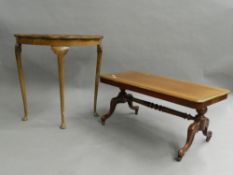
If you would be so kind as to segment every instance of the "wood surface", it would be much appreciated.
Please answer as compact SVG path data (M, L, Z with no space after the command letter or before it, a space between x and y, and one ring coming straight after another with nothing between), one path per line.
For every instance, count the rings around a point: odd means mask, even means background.
M103 39L103 36L99 35L79 35L63 34L15 34L15 37L20 38L25 38L42 39L60 39L58 40L62 39L67 40L73 39L88 40L92 39L94 40L98 40Z
M99 86L100 74L102 62L102 55L103 49L101 44L97 45L97 55L96 70L95 84L94 99L94 105L93 103L94 107L93 105L94 110L94 114L95 116L99 116L99 114L97 112L97 104L98 90Z
M64 62L65 56L67 53L69 49L69 47L52 47L53 52L57 55L58 69L59 80L60 96L60 102L61 118L61 123L60 127L61 129L65 129L66 127L64 113L64 107L65 109L64 104Z
M24 115L22 119L23 121L27 121L28 119L28 105L26 92L26 88L24 76L22 63L21 54L22 48L21 44L16 44L15 47L15 52L17 67L18 75L20 86L21 93L23 102L24 111Z
M214 103L227 97L225 96L231 92L226 89L214 87L206 86L206 85L189 82L188 81L176 80L171 78L153 75L151 74L134 71L126 71L128 72L115 73L103 75L102 74L100 78L102 82L115 86L120 87L138 92L166 100L170 97L169 101L186 106L195 108L196 105L205 103L209 105Z
M69 35L61 34L63 35L55 34L50 35L46 34L15 34L16 40L16 42L21 44L38 45L58 46L93 46L101 44L101 42L103 38L103 36L99 35Z

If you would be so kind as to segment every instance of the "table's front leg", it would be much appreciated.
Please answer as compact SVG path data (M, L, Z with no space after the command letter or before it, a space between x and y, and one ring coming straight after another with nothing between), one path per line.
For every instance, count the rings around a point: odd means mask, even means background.
M66 127L65 119L64 114L64 60L65 56L69 49L69 47L52 47L53 52L57 55L58 61L58 67L59 79L60 95L60 102L61 118L61 123L60 127L61 129L65 129Z
M190 125L188 129L186 142L184 146L178 151L178 155L177 159L179 162L190 147L191 146L194 139L195 135L198 131L202 131L205 136L206 136L206 140L207 142L211 139L212 135L212 132L208 130L209 123L209 119L204 116L207 111L207 107L205 106L202 108L197 109L197 113L198 113L195 118L194 122Z
M21 53L22 49L21 44L16 44L15 47L15 53L17 65L18 74L20 86L23 103L24 109L24 117L22 119L23 121L27 121L28 119L28 112L27 105L28 107L26 93L26 88L25 83L23 70L21 57Z
M98 116L97 109L97 101L98 93L99 85L100 73L102 62L102 51L103 53L102 45L100 44L98 45L97 46L97 57L96 68L95 83L94 98L94 115L97 116Z

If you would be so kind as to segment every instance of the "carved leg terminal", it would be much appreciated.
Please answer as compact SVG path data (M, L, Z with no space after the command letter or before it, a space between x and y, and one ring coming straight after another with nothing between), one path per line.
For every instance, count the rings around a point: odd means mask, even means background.
M137 106L133 106L132 95L126 93L124 89L121 89L121 92L119 93L117 97L113 98L112 99L110 103L110 107L109 112L101 117L101 122L104 126L106 120L112 115L115 110L117 104L122 103L123 103L127 102L130 108L135 111L135 114L139 113L138 112L139 107Z
M208 131L209 121L209 119L208 118L204 118L207 120L205 120L206 124L205 122L205 127L203 131L203 133L206 137L206 142L209 142L212 136L212 131Z
M65 129L66 127L64 113L64 59L65 55L68 51L69 47L52 47L53 52L57 55L58 61L58 67L59 79L60 95L60 102L61 118L61 123L60 127L61 129Z
M139 106L134 106L133 103L133 96L131 94L127 94L127 99L129 100L127 100L129 108L130 108L135 111L136 116L138 114Z
M26 89L24 77L22 63L21 57L21 53L22 47L21 49L21 44L16 44L15 47L15 51L17 66L19 80L21 92L23 102L24 110L24 117L22 119L23 121L27 121L28 119L28 112L27 105L28 107L26 93Z
M204 115L207 111L207 108L205 107L203 108L197 109L197 113L198 113L195 118L194 122L189 126L187 136L186 144L178 151L178 155L177 159L179 162L190 147L193 141L195 135L198 131L202 131L203 133L206 137L206 141L208 142L212 136L212 132L210 131L208 131L209 119L204 116Z

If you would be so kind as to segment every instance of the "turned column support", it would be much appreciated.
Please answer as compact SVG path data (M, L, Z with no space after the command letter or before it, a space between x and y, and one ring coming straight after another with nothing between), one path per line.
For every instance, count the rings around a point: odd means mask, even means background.
M60 102L61 118L61 123L60 127L61 129L65 129L66 127L64 112L64 81L64 60L65 56L67 53L69 49L69 47L57 46L52 46L52 51L57 55L58 67L59 80L60 96Z

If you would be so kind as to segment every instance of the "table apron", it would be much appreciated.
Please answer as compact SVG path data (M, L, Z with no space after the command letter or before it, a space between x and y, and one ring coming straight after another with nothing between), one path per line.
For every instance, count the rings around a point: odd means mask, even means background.
M66 40L56 39L52 40L44 39L39 39L21 38L17 38L17 43L20 44L37 45L54 46L91 46L100 45L102 41L103 40L85 40L87 39L79 40L72 39Z

